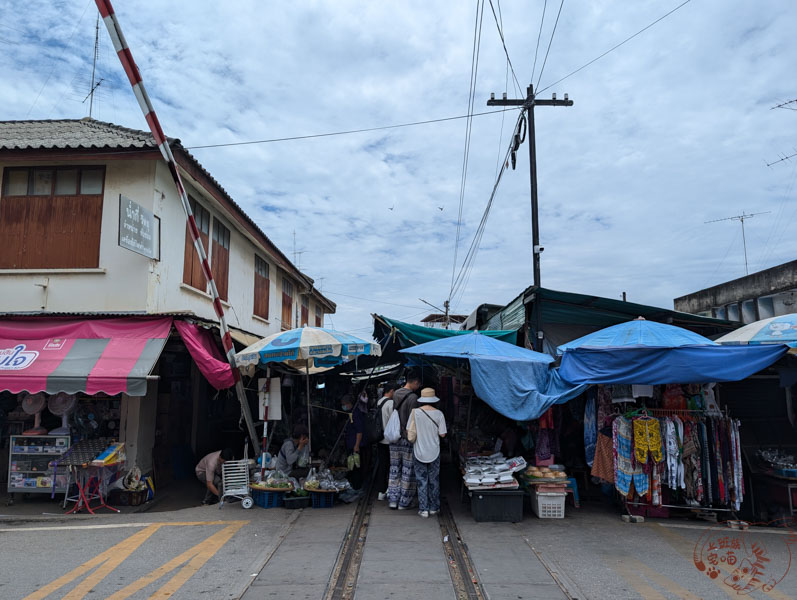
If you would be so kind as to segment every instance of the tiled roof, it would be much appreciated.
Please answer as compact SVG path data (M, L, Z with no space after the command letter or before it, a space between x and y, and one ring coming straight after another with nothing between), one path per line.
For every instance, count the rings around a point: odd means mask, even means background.
M152 148L157 148L152 135L148 132L131 129L112 124L86 118L79 120L0 121L0 149L10 150L45 149ZM169 140L179 144L179 140Z
M48 120L0 121L0 151L70 149L80 150L85 149L157 149L152 133L95 120L87 117L79 120ZM221 185L181 144L179 139L168 138L173 151L178 150L201 171L254 229L261 234L266 242L292 270L304 277L314 293L320 297L335 311L336 305L313 287L313 280L297 268L238 204L232 198Z

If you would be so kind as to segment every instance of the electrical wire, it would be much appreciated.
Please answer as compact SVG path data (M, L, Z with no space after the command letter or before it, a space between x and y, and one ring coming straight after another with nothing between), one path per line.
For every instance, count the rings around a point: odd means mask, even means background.
M532 75L531 73L530 83L533 83L534 75L536 68L539 47L541 39L541 35L543 28L544 20L547 7L547 0L545 0L543 8L542 16L535 50L535 55L533 64Z
M560 5L551 35L544 59L540 72L538 76L537 83L535 87L539 87L539 83L544 71L555 34L564 3L564 0L561 0Z
M472 112L462 115L419 121L390 125L333 132L276 138L258 140L213 144L189 146L183 146L188 150L248 145L270 143L328 137L369 132L430 124L451 121L505 112L513 109L499 109L501 110L485 111L476 113Z
M326 296L330 295L334 296L338 296L355 299L376 303L406 308L417 309L421 307L418 305L408 305L389 302L367 298L352 295L330 291L327 290L322 293Z
M673 9L655 20L643 28L595 58L561 78L555 81L541 90L538 89L536 93L540 93L558 84L591 65L628 42L656 24L677 11L690 2L692 0L686 0Z
M787 229L791 223L782 219L783 214L785 210L787 200L795 183L797 176L797 163L795 163L790 176L790 182L782 198L768 236L764 246L762 257L757 270L761 270L777 245L770 247L770 243L779 230L779 227L782 222Z
M501 24L494 8L492 0L489 0L491 8L501 41L506 58L512 73L513 78L516 85L520 88L520 84L517 77L513 66L506 46L505 39Z
M457 262L462 222L469 156L470 145L472 130L472 118L468 118L466 122L465 140L462 163L461 182L458 206L458 213L451 278L451 290L453 288ZM469 86L468 106L467 113L472 115L475 102L475 91L478 72L478 66L480 50L480 41L483 22L484 0L480 4L477 0L476 21L475 19L471 70Z

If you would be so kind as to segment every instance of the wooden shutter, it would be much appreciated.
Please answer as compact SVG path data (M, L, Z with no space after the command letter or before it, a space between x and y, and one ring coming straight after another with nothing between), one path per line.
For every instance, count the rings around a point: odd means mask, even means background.
M302 297L301 314L301 320L300 322L302 327L308 326L309 322L309 302L306 295Z
M253 313L258 316L265 319L269 319L270 282L269 277L269 265L264 260L257 256L255 257L254 294L254 306Z
M230 231L219 221L214 219L213 234L213 246L211 264L211 269L217 288L220 298L226 302L228 298L229 253L230 243Z
M292 329L292 309L293 289L293 285L287 278L283 278L282 285L282 307L281 320L283 329Z
M184 260L184 273L183 282L195 288L203 291L207 291L207 283L202 268L201 262L196 252L188 225L186 225L186 234ZM209 244L210 222L210 214L203 206L196 202L193 198L189 197L189 202L191 206L202 243L206 253L210 250Z

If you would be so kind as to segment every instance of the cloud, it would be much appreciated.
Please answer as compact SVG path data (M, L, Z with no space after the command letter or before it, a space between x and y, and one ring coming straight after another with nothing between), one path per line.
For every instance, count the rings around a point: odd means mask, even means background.
M738 222L703 223L742 211L771 212L745 222L751 266L762 269L794 258L796 247L788 226L797 216L792 163L765 169L765 162L794 147L794 113L768 109L797 95L792 79L797 43L792 31L797 5L771 0L728 7L719 0L690 3L626 45L541 95L570 93L574 107L536 109L543 284L552 288L616 297L668 307L674 297L744 274ZM461 3L257 2L196 4L177 0L166 9L139 0L115 7L166 132L189 146L357 129L464 114L467 109L475 6ZM367 335L372 311L414 320L429 310L418 298L442 305L451 287L466 122L452 121L417 127L261 145L195 150L194 154L286 253L291 255L295 230L299 264L339 303L334 326ZM95 14L93 2L17 7L6 1L0 35L4 56L0 63L2 118L80 118L87 113L82 82L90 74ZM467 313L483 302L506 303L532 282L528 153L525 143L518 153L517 169L503 176L466 289L452 300L456 311ZM540 83L543 89L676 6L676 2L600 0L586 4L565 3ZM464 258L491 191L517 115L508 113L474 117L458 261ZM142 130L146 126L103 30L98 75L106 79L95 102L95 117ZM507 46L523 88L530 81L542 5L501 6ZM483 23L475 108L483 111L490 93L523 94L508 81L504 54L488 6ZM536 83L554 20L548 11L534 79Z

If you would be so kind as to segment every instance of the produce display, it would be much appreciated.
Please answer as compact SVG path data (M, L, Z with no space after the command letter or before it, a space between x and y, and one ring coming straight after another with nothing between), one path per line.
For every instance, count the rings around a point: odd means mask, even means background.
M529 466L524 472L524 477L529 480L556 481L567 479L567 475L563 468L560 469L558 465L551 465L550 467L540 466Z
M318 471L313 469L309 472L304 484L304 489L309 491L318 492L340 492L351 488L349 481L345 479L335 479L332 473L329 469L323 468Z

